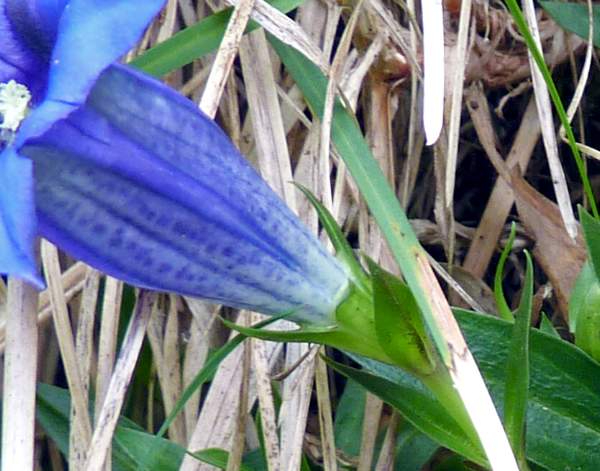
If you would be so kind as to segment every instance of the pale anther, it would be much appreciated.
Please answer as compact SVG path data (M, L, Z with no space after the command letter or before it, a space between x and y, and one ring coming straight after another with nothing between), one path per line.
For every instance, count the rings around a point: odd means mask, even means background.
M0 124L0 130L8 130L13 132L17 131L20 124L25 118L29 111L29 103L31 99L31 95L27 87L12 80L6 83L0 83L0 114L3 120Z

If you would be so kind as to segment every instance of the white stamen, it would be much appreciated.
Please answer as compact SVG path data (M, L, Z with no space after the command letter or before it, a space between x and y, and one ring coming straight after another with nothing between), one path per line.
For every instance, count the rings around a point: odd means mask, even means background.
M0 114L4 118L0 126L0 130L17 131L20 124L25 118L29 111L29 103L31 99L31 95L27 87L12 80L7 83L0 83Z

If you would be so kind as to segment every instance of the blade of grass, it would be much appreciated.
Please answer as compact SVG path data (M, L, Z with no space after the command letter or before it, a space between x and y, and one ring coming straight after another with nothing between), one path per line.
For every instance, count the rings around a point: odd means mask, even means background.
M219 46L234 8L227 8L204 19L193 26L185 29L137 57L129 64L143 70L147 73L156 76L161 76L190 63L196 59L216 50ZM302 0L273 0L270 5L286 13L301 5ZM255 22L250 20L246 32L253 31L260 26Z
M516 234L516 226L514 222L511 225L511 229L508 241L500 256L495 273L494 284L494 295L499 313L501 318L510 322L514 322L514 317L505 297L502 282L504 271L505 263L512 249Z
M584 188L584 192L589 202L591 210L595 218L599 220L600 216L585 164L578 149L574 134L569 122L568 117L559 94L547 65L546 64L542 53L537 46L533 37L528 27L523 13L516 0L506 0L506 4L513 17L515 23L520 33L524 38L525 42L545 81L553 103L562 126L564 126L570 148L572 152Z
M504 411L506 428L514 451L519 462L521 471L527 470L525 447L525 430L529 385L529 335L532 311L533 289L533 265L529 253L525 251L526 261L526 272L521 299L513 328L507 366L505 395L504 402L505 406Z

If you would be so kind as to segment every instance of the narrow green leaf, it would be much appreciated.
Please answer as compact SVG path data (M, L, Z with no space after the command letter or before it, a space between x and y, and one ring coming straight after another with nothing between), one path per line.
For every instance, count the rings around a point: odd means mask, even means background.
M327 358L327 363L338 372L360 384L368 390L399 410L407 420L438 442L479 464L485 465L486 461L481 451L473 445L461 428L448 414L441 404L431 396L429 392L423 387L415 387L415 383L409 386L392 382L378 376L337 363Z
M584 264L571 292L569 303L569 331L574 334L577 328L577 322L580 316L581 312L585 310L588 305L595 304L598 297L598 292L600 288L598 279L589 258Z
M533 292L533 265L529 253L525 252L526 260L526 270L521 299L513 329L508 359L504 404L505 426L517 459L521 463L525 463L525 429L529 382L529 336L532 312Z
M542 311L541 315L540 326L539 328L541 332L548 334L555 337L559 339L562 338L558 332L547 315L547 314Z
M233 9L228 8L207 17L196 24L181 31L165 41L155 46L139 56L129 64L142 70L147 73L158 77L184 66L201 57L217 49L222 39ZM267 2L285 14L301 5L303 0L275 0ZM251 32L260 26L251 20L245 32Z
M581 205L579 208L579 215L584 234L585 239L589 254L590 260L595 272L597 278L600 279L600 222L592 217Z
M560 121L565 130L569 146L571 150L584 188L584 192L589 203L593 214L596 219L600 218L598 211L594 194L588 175L587 168L582 158L576 143L575 137L563 104L549 69L545 62L543 54L539 49L527 25L526 20L520 7L516 0L506 0L506 4L520 33L523 37L532 57L539 68L544 80Z
M321 203L310 190L296 182L296 187L305 195L317 212L320 221L327 233L336 251L337 255L349 269L353 281L357 287L366 293L371 293L370 281L368 277L357 260L351 247L336 221L329 211Z
M494 281L494 294L499 314L502 319L513 322L514 318L512 312L505 298L503 287L504 269L506 261L512 249L516 234L516 226L514 222L511 225L510 235L506 245L501 253L496 269Z
M157 437L162 437L166 432L176 417L183 409L190 398L204 383L212 378L218 367L225 358L248 337L246 335L240 334L229 341L212 354L202 369L184 391L181 396L175 404L172 411L166 419L157 433ZM275 316L256 324L253 328L259 329L272 323L288 315L288 313L280 316Z
M449 365L451 356L443 335L436 323L430 299L421 283L418 259L426 257L406 216L401 208L395 194L389 185L368 146L354 117L336 100L334 108L332 126L332 140L347 166L383 233L409 287L422 313L433 340L444 362ZM327 86L327 79L320 70L300 53L269 35L270 42L303 93L310 109L321 118Z
M583 3L579 3L559 1L540 1L539 3L562 28L577 35L586 40L588 37L589 21L587 4ZM594 33L593 40L595 46L600 48L600 5L593 5L593 12Z

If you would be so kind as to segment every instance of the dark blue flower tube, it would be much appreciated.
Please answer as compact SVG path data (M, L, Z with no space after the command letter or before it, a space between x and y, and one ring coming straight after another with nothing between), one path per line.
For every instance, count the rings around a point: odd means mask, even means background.
M15 132L3 112L5 144L0 160L0 271L39 283L32 253L34 239L39 233L75 257L134 285L200 297L232 306L247 308L269 314L291 312L291 318L301 323L333 324L335 307L348 295L348 275L340 263L325 250L240 155L224 133L191 102L154 79L113 62L131 46L163 1L120 1L90 1L25 1L0 0L0 31L6 31L12 36L11 47L0 52L0 82L23 84L31 94L31 110ZM106 40L96 40L99 25L109 29ZM93 48L79 45L94 36ZM145 18L140 18L139 8L145 9ZM113 24L102 15L112 15Z

